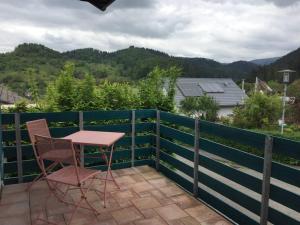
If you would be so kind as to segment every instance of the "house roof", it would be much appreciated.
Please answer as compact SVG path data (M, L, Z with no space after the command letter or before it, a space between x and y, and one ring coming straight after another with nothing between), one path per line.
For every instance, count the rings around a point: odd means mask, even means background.
M96 7L103 11L105 11L107 7L115 1L116 0L82 0L80 1L85 1L90 3Z
M24 99L17 94L17 93L10 91L7 87L2 84L0 84L0 103L9 104L14 104L15 102L20 100L22 99Z
M178 78L176 84L176 93L175 100L177 104L186 97L194 97L206 95L213 97L220 106L234 106L243 104L243 101L247 96L232 79L228 78Z

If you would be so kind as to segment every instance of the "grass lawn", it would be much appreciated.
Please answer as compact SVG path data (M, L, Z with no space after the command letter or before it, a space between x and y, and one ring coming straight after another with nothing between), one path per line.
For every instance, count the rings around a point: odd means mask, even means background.
M300 141L300 130L294 131L288 128L285 129L283 134L280 133L280 129L278 126L278 129L270 129L266 130L260 129L253 129L252 131L258 132L261 133L269 134L271 135L285 138L297 141Z

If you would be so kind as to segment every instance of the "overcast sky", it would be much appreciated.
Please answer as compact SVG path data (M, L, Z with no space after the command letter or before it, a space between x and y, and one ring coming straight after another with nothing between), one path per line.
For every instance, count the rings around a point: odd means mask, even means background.
M56 50L62 51L90 47L107 51L112 51L128 47L132 45L139 47L147 47L163 51L169 54L178 56L201 57L211 58L223 62L280 56L300 47L300 0L166 0L116 0L104 13L87 3L76 0L10 0L0 2L0 52L12 51L18 44L26 42L43 44Z

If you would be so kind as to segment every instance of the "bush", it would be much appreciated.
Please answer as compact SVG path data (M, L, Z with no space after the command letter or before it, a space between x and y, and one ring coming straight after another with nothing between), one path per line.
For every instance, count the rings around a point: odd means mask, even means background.
M196 97L188 97L181 101L180 105L180 109L181 111L189 116L205 119L210 121L214 121L217 119L217 115L219 108L218 104L216 102L212 97L205 95L204 96Z
M254 94L245 101L245 105L242 107L235 107L233 114L233 125L243 128L266 128L272 125L275 125L280 117L282 107L281 106L281 101L280 97L276 95L274 96L269 96L259 93Z

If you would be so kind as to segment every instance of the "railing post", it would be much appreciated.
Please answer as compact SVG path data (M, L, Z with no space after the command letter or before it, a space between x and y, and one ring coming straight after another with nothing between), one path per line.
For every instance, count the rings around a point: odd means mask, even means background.
M16 113L14 114L15 124L15 133L16 141L17 165L18 183L22 183L23 181L23 173L22 156L21 138L20 120L20 113Z
M265 140L264 159L263 176L262 187L261 206L260 221L260 225L267 225L268 219L269 200L270 190L271 173L272 161L273 140L273 138L269 136L266 136Z
M2 136L2 118L1 103L0 106L0 201L2 196L3 180L4 176L3 165L4 161L3 160L3 153Z
M132 110L131 126L131 139L132 137L131 144L131 166L134 167L135 165L135 118L136 120L135 115L135 110Z
M82 130L84 130L84 124L83 111L79 111L79 128L80 132ZM84 146L82 145L80 145L80 161L81 167L84 167L85 163L84 160L85 162L84 157L85 159L84 154Z
M198 173L199 159L199 121L197 117L195 120L194 137L194 182L193 191L194 197L198 197L198 177L199 171Z
M156 170L159 170L160 158L160 112L161 111L157 110L156 121Z

